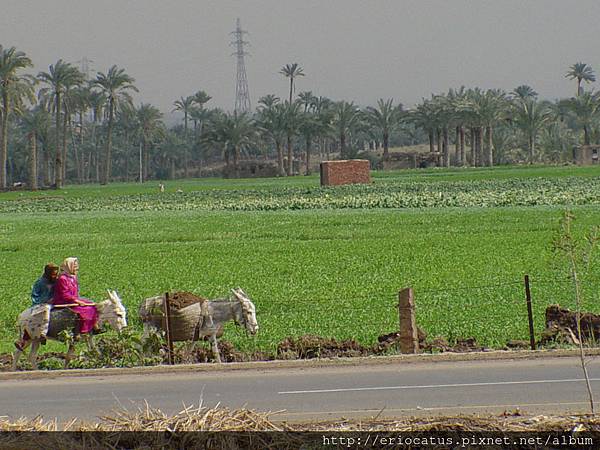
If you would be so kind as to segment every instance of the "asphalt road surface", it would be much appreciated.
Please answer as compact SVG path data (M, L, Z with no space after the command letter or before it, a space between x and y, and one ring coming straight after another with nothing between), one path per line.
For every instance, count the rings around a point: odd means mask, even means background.
M183 409L183 405L193 405L243 407L264 411L281 411L271 419L298 421L328 418L444 414L512 411L516 408L533 413L584 412L589 410L587 393L578 358L565 357L525 360L403 363L314 368L231 370L166 374L88 376L30 380L0 380L0 415L14 418L41 415L63 421L74 417L93 420L119 406L133 411L147 402L167 413L174 413ZM594 360L587 366L594 390L600 393L600 361Z

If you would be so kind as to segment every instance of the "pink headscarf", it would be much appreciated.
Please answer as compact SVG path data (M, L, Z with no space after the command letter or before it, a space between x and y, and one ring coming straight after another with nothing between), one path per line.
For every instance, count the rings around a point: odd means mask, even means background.
M64 260L61 265L60 268L63 273L67 273L68 275L75 276L77 272L79 264L77 258L73 257L69 257Z

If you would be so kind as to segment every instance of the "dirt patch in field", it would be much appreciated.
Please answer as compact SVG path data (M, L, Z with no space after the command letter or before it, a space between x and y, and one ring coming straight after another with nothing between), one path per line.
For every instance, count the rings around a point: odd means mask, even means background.
M207 300L207 299L196 295L190 292L178 291L169 294L169 305L173 308L179 310L194 304L203 302Z
M373 353L372 347L365 347L351 339L339 341L333 338L324 338L319 336L309 335L304 335L296 338L288 337L278 344L276 354L276 359L304 359L321 358L366 356Z
M546 322L546 328L543 332L540 340L540 344L545 345L552 342L578 345L580 340L586 343L597 344L600 340L600 315L583 312L580 315L580 319L581 337L579 334L577 324L577 313L561 307L558 305L551 305L546 308L545 316Z

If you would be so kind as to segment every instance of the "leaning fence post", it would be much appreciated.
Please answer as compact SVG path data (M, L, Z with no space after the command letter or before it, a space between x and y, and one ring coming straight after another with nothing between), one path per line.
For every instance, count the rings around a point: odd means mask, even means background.
M171 330L171 325L170 321L171 315L169 299L169 295L166 291L164 298L165 325L167 343L168 349L167 348L168 356L168 361L170 365L174 365L173 355L174 351L173 350L173 346Z
M411 288L406 288L398 292L399 300L398 306L399 318L399 345L401 353L418 353L419 349L418 334L415 316L415 309L413 289Z
M534 326L532 309L532 305L530 287L529 275L525 275L524 278L525 290L527 306L528 318L529 328L530 342L531 350L535 350L536 348L534 332Z

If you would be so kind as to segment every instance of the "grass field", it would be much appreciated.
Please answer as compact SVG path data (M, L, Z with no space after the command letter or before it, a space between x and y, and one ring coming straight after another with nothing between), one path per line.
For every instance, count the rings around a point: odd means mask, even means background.
M557 302L571 307L571 291L551 244L564 208L570 205L576 216L577 235L600 223L600 168L540 167L374 173L374 185L320 189L316 177L258 180L190 180L167 183L167 193L160 195L155 183L142 186L134 184L70 187L62 191L0 193L0 255L6 274L0 278L0 351L10 351L16 315L29 304L29 289L46 261L60 262L67 255L81 258L81 294L99 300L107 288L117 289L128 308L131 325L138 328L137 308L142 298L170 290L188 290L209 297L226 296L230 287L241 286L255 301L261 331L255 339L247 338L240 330L228 329L226 336L240 348L270 350L285 337L309 333L373 343L378 335L397 329L396 299L399 288L411 286L415 288L418 322L431 336L441 335L449 339L473 336L486 345L500 347L509 339L527 338L527 327L522 279L525 272L532 276L536 329L541 331L545 305ZM600 312L599 282L600 266L597 260L586 283L587 309Z

